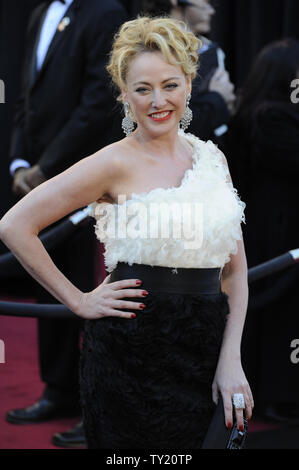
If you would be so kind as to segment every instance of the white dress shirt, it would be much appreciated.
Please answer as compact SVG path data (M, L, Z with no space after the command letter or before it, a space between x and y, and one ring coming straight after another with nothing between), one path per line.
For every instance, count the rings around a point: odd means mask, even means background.
M41 30L36 54L36 64L37 70L40 70L52 40L54 36L58 26L65 14L67 10L73 1L74 0L65 0L65 4L59 1L53 1L48 8ZM10 173L13 177L15 171L21 167L30 168L30 163L23 159L19 158L12 161L10 168Z
M59 1L53 1L50 5L47 11L43 25L41 29L39 41L37 49L36 62L37 70L40 70L46 55L51 42L54 36L58 26L63 17L73 0L65 0L65 4Z

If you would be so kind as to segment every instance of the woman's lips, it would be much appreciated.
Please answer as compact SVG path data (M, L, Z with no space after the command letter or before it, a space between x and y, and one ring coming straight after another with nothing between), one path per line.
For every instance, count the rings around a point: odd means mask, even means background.
M164 111L166 112L154 113L153 113L150 115L149 116L152 120L157 122L162 121L168 120L171 116L173 111Z

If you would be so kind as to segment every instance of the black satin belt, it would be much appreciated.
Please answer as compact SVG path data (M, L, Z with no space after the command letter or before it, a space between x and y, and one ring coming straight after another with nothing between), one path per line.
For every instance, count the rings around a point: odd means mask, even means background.
M138 287L152 292L154 291L159 292L185 294L197 295L198 294L219 294L221 291L220 268L175 268L137 264L130 265L121 261L112 272L110 282L114 282L124 279L140 279L143 283Z

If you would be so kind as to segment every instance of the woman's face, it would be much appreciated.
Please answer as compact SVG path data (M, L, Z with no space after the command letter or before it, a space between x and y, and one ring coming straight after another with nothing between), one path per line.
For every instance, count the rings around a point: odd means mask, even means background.
M184 13L185 11L184 19L188 24L192 32L200 34L206 34L210 32L211 28L211 23L212 17L215 13L215 11L211 4L209 0L189 0L194 6L188 6L184 7Z
M138 127L153 137L156 137L178 128L179 121L183 115L186 105L186 99L191 90L191 81L190 77L185 75L180 66L170 65L160 52L145 52L137 55L130 63L126 79L127 89L122 92L123 102L129 102L135 120L138 124Z

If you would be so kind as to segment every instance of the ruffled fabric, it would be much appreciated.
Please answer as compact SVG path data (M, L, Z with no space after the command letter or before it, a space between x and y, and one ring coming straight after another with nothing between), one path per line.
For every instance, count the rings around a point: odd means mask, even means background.
M229 308L227 295L223 293L211 296L158 293L150 293L146 300L146 307L134 320L109 317L85 322L85 329L81 360L81 400L85 430L89 449L197 449L201 447L215 408L212 398L212 385Z
M193 145L193 168L187 170L179 187L157 188L142 194L132 194L131 198L119 204L97 203L91 204L91 214L96 219L95 230L97 237L105 246L105 263L107 271L111 272L119 262L127 262L130 266L134 263L179 268L204 268L223 267L230 259L230 254L237 254L237 240L241 239L242 234L240 224L245 221L244 211L245 203L240 200L237 191L227 179L229 172L217 147L210 141L204 142L191 134L185 134L180 129L179 133ZM161 220L170 220L170 237L161 234ZM179 237L172 234L171 227L180 228ZM189 214L185 206L189 205Z

